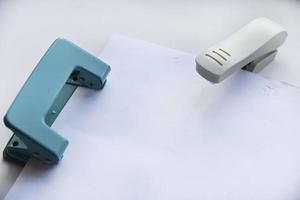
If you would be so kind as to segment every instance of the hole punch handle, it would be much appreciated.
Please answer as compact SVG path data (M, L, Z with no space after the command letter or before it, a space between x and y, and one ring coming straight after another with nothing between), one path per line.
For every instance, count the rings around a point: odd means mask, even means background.
M111 67L96 57L90 54L74 44L64 39L56 39L39 62L13 102L4 118L5 125L15 133L8 143L3 153L5 158L15 161L21 164L25 164L31 156L50 164L59 162L68 144L67 140L51 129L51 126L63 108L78 86L99 90L103 88L106 82L106 79Z

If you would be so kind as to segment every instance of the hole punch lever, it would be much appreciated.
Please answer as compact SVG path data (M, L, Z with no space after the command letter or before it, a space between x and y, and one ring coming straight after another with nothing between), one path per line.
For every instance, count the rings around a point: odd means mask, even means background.
M266 18L257 18L238 31L228 38L205 51L196 57L196 69L199 74L210 82L217 83L222 81L239 69L243 69L252 72L259 72L274 59L277 53L277 48L283 44L287 36L287 32L278 24ZM223 59L213 59L207 56L213 53Z
M68 144L68 141L50 128L53 123L63 108L78 86L99 90L103 88L106 82L106 78L110 70L110 66L100 60L72 43L64 39L56 39L39 62L10 107L4 118L5 125L15 133L9 141L3 153L5 158L16 162L20 164L25 164L31 156L49 164L58 163L62 156Z

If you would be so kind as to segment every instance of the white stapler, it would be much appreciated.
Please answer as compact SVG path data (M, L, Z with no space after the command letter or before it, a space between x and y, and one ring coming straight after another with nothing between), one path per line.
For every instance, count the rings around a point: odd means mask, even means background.
M257 18L248 24L228 38L203 52L196 57L196 69L199 74L210 82L216 83L220 82L241 68L253 72L258 72L274 59L277 53L277 48L283 44L287 36L287 32L278 24L266 18Z

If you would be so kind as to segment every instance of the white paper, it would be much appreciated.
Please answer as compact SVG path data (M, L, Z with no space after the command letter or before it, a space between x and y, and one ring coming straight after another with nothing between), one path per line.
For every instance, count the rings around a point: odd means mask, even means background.
M265 79L255 74L241 71L222 83L214 85L207 82L196 73L194 55L162 47L149 43L120 36L114 36L108 43L100 57L112 66L112 70L104 89L99 92L81 88L77 90L53 126L56 131L69 139L70 143L63 159L58 165L50 167L33 160L28 163L15 184L7 196L5 200L27 199L33 200L78 199L132 200L177 199L214 200L218 199L239 200L243 199L284 200L299 199L300 195L300 90L287 84Z

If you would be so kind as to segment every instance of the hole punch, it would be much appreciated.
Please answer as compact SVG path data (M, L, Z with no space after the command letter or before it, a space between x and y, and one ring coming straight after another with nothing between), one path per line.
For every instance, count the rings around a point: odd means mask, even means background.
M33 156L37 158L37 156L38 158L40 154L37 152L33 152Z
M74 70L71 75L72 76L70 76L72 80L76 82L77 80L78 82L78 78L79 72L78 70Z
M30 157L33 157L49 164L58 163L62 156L68 144L68 140L59 135L58 133L51 129L51 126L78 86L89 87L98 90L102 89L106 82L106 78L110 71L110 66L95 57L74 44L64 39L57 39L50 47L40 61L22 88L6 114L4 118L5 125L14 132L14 133L3 152L4 158L11 160L23 165L27 162ZM31 116L28 117L29 112Z
M219 83L231 75L239 69L243 69L252 72L259 72L273 60L274 60L277 53L277 48L283 44L287 36L287 32L278 24L266 18L257 18L235 33L227 39L215 45L196 57L196 70L204 78L213 83ZM222 63L217 59L209 54L210 52L214 53L219 58L225 60ZM219 65L223 66L220 69Z
M48 158L47 157L44 161L45 163L50 164L51 162L52 161Z

